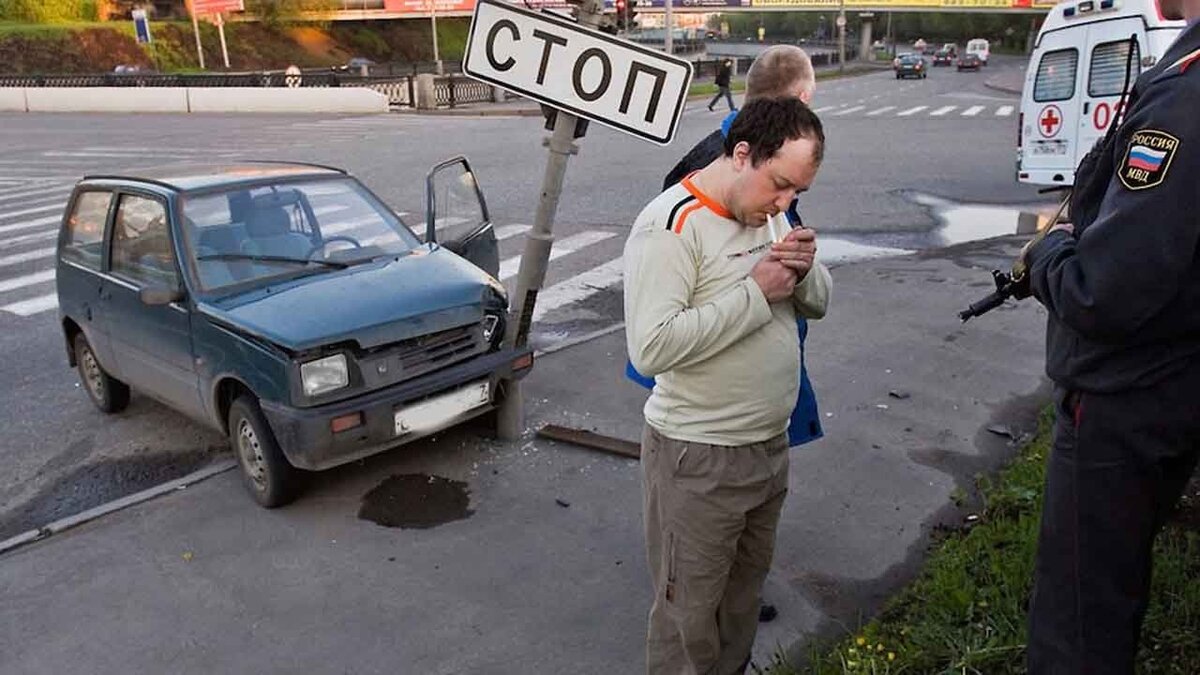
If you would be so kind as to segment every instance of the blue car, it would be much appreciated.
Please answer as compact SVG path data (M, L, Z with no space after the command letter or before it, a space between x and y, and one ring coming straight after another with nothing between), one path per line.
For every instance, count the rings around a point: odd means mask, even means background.
M286 504L299 494L304 473L334 467L428 435L496 408L508 383L528 373L534 360L530 349L503 346L509 300L498 274L498 247L482 193L465 157L436 166L426 178L426 223L420 236L356 179L340 169L306 164L262 162L86 177L73 189L57 246L57 289L69 363L78 369L85 391L100 410L116 414L128 404L132 388L228 435L249 493L265 508Z

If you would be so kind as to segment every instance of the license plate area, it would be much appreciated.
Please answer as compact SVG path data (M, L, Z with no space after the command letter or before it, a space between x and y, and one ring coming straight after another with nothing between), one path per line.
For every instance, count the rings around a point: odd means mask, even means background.
M469 384L418 403L396 410L394 414L394 429L396 437L427 433L441 429L459 417L491 403L491 385L487 379Z

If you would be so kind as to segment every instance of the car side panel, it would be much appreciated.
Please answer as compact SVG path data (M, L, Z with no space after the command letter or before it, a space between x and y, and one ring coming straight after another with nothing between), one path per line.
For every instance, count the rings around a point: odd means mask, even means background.
M200 313L193 315L193 346L196 356L197 372L204 401L206 418L217 428L223 428L225 421L218 407L218 386L223 379L234 379L247 389L260 400L285 404L289 403L289 375L290 362L285 354L270 345L262 344L229 328L217 324Z

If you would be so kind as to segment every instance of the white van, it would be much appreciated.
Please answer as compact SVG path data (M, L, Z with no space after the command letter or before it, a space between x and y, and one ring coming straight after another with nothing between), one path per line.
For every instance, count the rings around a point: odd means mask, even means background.
M986 67L990 54L990 44L987 39L978 38L968 40L965 52L967 54L974 54L978 56L982 64Z
M1137 37L1129 83L1130 87L1142 71L1155 65L1186 25L1184 21L1166 21L1158 11L1156 0L1067 0L1053 7L1041 28L1026 72L1019 120L1017 166L1017 181L1039 185L1073 185L1075 166L1102 136L1114 119L1125 82L1131 36Z

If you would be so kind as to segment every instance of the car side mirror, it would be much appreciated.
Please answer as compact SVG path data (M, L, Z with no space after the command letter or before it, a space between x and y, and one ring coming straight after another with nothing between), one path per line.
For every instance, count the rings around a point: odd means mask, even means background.
M184 298L184 294L182 290L177 288L170 288L163 286L152 286L141 289L139 293L139 298L142 303L148 306L163 306L180 301Z

